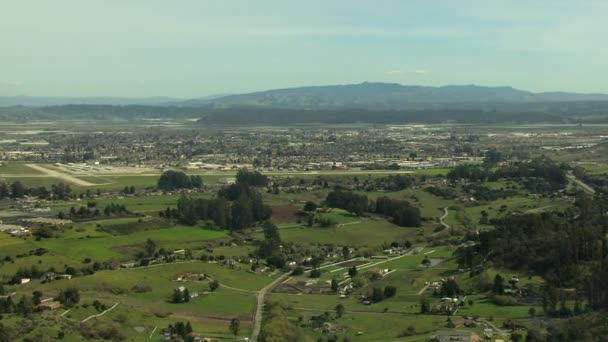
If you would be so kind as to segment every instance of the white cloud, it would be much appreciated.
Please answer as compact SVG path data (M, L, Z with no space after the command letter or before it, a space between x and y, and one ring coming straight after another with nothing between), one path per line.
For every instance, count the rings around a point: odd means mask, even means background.
M411 72L415 73L413 74L423 75L428 73L429 72L425 69L417 69Z
M389 75L394 75L392 76L401 75L404 73L402 70L398 70L394 69L396 70L390 70L386 73Z

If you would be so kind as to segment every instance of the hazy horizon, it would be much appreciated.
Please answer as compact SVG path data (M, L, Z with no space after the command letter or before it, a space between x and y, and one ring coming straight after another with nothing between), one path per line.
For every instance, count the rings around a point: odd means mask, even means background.
M3 48L0 77L0 96L23 95L53 97L156 97L196 98L214 94L242 93L289 87L358 83L366 81L432 86L455 84L474 84L486 86L507 86L535 92L560 91L583 93L608 93L604 76L607 72L608 47L603 43L608 31L603 18L608 11L608 3L601 1L569 2L565 1L503 2L468 1L430 4L420 1L407 2L384 0L373 4L349 1L326 1L290 2L270 0L257 2L237 1L182 1L177 4L160 1L89 1L59 0L51 2L27 0L23 1L6 1L0 13L0 42Z

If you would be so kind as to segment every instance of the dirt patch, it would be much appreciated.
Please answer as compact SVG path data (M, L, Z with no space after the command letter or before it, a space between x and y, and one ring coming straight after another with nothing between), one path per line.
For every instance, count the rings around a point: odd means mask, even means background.
M278 206L272 207L272 221L276 224L281 224L295 222L298 218L297 214L301 208L296 206L290 205L285 205L283 206Z

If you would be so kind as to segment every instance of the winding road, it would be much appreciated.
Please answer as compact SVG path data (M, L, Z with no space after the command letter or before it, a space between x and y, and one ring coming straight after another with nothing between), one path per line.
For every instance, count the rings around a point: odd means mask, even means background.
M449 229L450 227L451 226L444 222L444 220L448 215L449 214L448 207L444 207L443 209L444 213L440 218L439 220L441 225L446 229ZM443 230L431 234L434 236L442 232Z

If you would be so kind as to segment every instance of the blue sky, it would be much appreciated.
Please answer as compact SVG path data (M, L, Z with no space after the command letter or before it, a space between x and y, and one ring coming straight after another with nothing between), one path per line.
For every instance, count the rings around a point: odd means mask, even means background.
M560 0L508 1L490 0L444 1L384 0L365 1L317 0L173 0L0 0L0 95L77 96L171 96L188 98L221 93L235 93L294 86L353 83L372 81L422 85L472 84L495 86L508 85L534 91L608 92L608 1L600 0L564 1Z

